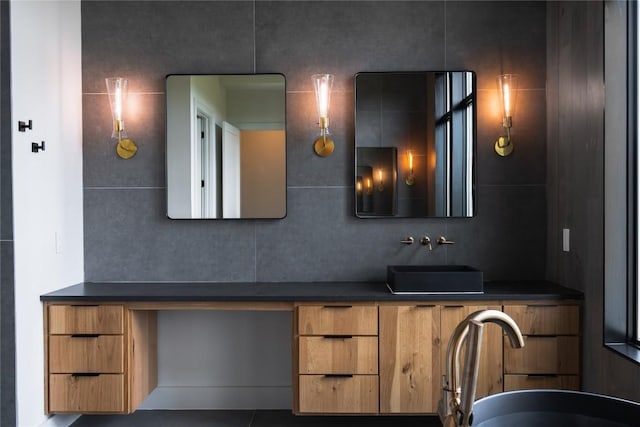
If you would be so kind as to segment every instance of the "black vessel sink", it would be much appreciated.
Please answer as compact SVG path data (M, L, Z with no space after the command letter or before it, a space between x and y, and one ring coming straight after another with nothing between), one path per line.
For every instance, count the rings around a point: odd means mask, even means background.
M443 293L483 293L483 273L471 267L462 265L397 265L387 267L387 283L391 291L398 294L420 294Z
M580 392L560 390L527 390L502 393L486 397L475 402L473 409L473 427L625 427L636 427L640 425L640 404L633 402L608 396Z

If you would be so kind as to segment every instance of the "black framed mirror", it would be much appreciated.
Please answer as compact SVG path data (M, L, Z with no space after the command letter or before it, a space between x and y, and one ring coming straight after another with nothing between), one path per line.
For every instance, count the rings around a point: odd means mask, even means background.
M220 219L283 218L286 214L286 144L285 77L280 74L253 74L249 75L169 75L166 80L166 113L167 215L173 219Z
M359 72L355 78L355 180L356 216L363 218L394 217L414 218L427 217L472 217L475 212L476 79L473 71L426 71L422 72Z

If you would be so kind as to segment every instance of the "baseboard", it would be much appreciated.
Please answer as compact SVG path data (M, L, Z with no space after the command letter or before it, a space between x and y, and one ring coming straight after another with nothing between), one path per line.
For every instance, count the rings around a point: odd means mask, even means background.
M139 408L144 410L159 409L188 410L224 410L261 409L292 409L292 391L290 386L242 387L170 387L162 386L155 389Z
M80 417L79 415L55 415L51 416L38 427L68 427Z

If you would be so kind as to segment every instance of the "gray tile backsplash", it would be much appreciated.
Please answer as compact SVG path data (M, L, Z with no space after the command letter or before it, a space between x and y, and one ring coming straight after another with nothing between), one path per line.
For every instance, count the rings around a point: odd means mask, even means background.
M301 1L111 2L83 1L82 8L84 163L85 278L89 281L280 281L383 280L387 263L467 263L485 271L486 279L544 279L546 238L545 150L545 4L541 2L476 2L392 1L350 2ZM479 84L478 106L477 190L478 216L468 219L356 219L352 194L354 161L353 76L360 71L394 71L439 69L446 67L475 70ZM255 72L282 72L287 78L287 149L288 211L285 220L236 221L169 220L166 215L164 116L164 78L173 73L244 73ZM136 141L140 151L132 160L124 161L115 156L115 144L110 139L110 116L103 79L114 74L129 78L134 101L126 123L130 137ZM501 71L523 74L514 127L515 154L506 160L494 154L493 143L502 130L498 114L496 76ZM330 127L337 151L329 158L315 157L311 147L318 131L310 74L327 71L336 75ZM408 234L418 239L423 233L456 241L455 246L436 248L431 252L416 244L407 247L398 242Z

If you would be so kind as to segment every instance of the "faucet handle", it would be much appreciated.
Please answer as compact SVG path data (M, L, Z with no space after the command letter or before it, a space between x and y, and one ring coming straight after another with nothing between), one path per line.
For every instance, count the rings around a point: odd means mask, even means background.
M428 236L424 235L426 236L422 236L420 240L420 244L424 246L428 246L429 251L433 250L432 249L432 244L431 240Z
M456 243L453 241L447 240L446 237L442 236L441 236L437 238L436 242L440 245L452 245Z
M410 245L414 243L414 238L411 236L407 236L409 237L406 237L402 240L400 242L407 245Z

